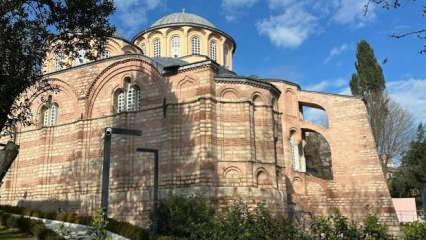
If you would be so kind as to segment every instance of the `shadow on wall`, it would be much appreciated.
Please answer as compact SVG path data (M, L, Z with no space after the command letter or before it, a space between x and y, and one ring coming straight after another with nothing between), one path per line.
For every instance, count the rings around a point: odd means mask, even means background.
M50 199L46 200L39 200L41 201L33 200L19 200L17 206L22 207L41 210L49 212L75 212L79 210L81 205L81 201L75 200L65 200L54 199Z
M149 224L149 217L153 206L154 182L154 156L150 153L137 153L136 148L150 148L159 150L159 183L160 199L170 194L182 195L200 193L210 198L216 194L212 189L212 182L217 182L216 163L207 157L209 149L207 149L206 137L203 133L205 119L209 117L206 109L209 103L203 98L182 99L187 95L192 95L196 93L198 84L181 84L169 81L167 77L152 77L147 80L145 74L136 72L128 72L132 79L126 79L131 86L137 86L140 90L138 102L139 110L118 112L115 107L116 114L112 119L112 127L143 130L143 137L135 137L114 135L112 139L109 208L112 217L141 225ZM101 176L101 170L98 169L98 180ZM178 81L184 81L186 76L182 76ZM100 196L100 184L96 194ZM119 104L117 99L114 103Z

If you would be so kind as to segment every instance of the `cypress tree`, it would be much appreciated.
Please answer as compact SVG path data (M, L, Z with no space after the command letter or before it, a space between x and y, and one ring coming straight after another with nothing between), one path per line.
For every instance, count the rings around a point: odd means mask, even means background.
M365 100L367 108L370 125L372 129L373 135L376 141L376 147L380 155L381 153L379 148L379 144L383 137L383 130L387 113L387 106L388 98L384 95L385 85L385 81L382 69L376 58L373 50L365 40L363 40L358 43L356 57L357 60L355 64L356 72L352 76L350 83L350 86L353 96L360 96Z
M357 60L355 64L356 70L358 72L352 75L352 79L350 83L352 94L364 97L366 97L374 92L374 93L378 94L383 92L385 88L385 82L383 73L382 69L377 61L373 50L368 43L364 39L358 43L356 56Z

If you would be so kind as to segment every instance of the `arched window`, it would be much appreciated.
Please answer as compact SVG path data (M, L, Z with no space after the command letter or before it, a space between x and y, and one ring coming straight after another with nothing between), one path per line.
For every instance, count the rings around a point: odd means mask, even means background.
M55 55L55 63L54 68L55 66L55 71L58 71L63 69L63 54L59 53Z
M210 42L210 58L215 61L217 60L217 47L216 40L215 42L214 40Z
M192 39L192 55L200 55L200 38L198 36L194 36Z
M140 91L138 87L136 86L132 86L128 88L127 93L127 98L126 105L127 111L135 111L139 110L139 99Z
M107 50L106 50L102 52L101 55L101 59L104 59L112 57L111 56L111 52Z
M86 51L83 49L82 49L78 51L78 55L76 59L75 60L75 61L74 65L80 65L85 63L88 62L88 59L86 59Z
M117 106L116 108L118 113L123 112L127 111L126 110L125 92L123 90L119 90L117 93Z
M223 64L226 68L227 67L228 53L228 48L225 44L224 48L223 57Z
M176 58L179 57L180 57L180 38L177 36L173 36L171 39L171 53L172 57Z
M161 43L159 38L155 38L157 39L154 39L153 44L153 56L156 57L160 57L161 55L161 47L160 45Z
M140 91L139 87L135 85L131 85L130 82L125 84L125 89L120 89L116 92L115 97L116 98L115 103L116 104L115 108L117 113L123 112L138 111L140 107Z
M47 105L43 107L42 114L42 119L43 125L44 127L48 127L56 125L57 123L58 112L59 108L57 104L55 103L48 103Z

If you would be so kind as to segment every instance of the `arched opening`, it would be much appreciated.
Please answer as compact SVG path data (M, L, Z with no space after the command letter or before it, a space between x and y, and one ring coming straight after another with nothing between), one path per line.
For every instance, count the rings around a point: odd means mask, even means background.
M330 145L323 135L314 131L303 129L304 150L304 154L306 161L306 172L311 175L320 178L324 179L329 180L333 179L332 162Z
M328 116L326 111L321 107L316 105L301 103L299 103L299 107L304 121L307 121L320 126L324 128L328 128L329 127Z

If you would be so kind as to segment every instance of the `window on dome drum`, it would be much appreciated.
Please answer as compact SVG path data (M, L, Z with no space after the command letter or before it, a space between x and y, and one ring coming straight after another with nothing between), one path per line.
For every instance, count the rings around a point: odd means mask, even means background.
M210 58L215 61L217 60L217 46L216 41L212 40L214 41L211 41L210 46Z
M106 50L104 51L103 51L101 55L101 59L104 59L112 57L111 56L111 52L107 50Z
M200 38L198 36L194 36L192 39L192 55L200 55Z
M175 58L180 57L180 38L177 36L175 36L171 38L171 49L172 57L174 57Z
M43 127L49 127L54 126L57 124L58 112L59 108L57 104L55 103L50 103L43 107L42 112L42 119Z
M116 106L115 108L117 113L125 112L138 111L140 106L140 90L138 86L134 85L127 84L124 90L122 89L118 90L116 94Z
M226 46L224 46L223 60L223 64L226 68L227 66L228 51L228 47Z
M154 39L153 44L153 56L155 57L159 57L161 56L161 52L160 39L156 38L158 39Z
M63 54L58 53L58 54L55 55L55 63L54 68L55 66L55 71L58 71L63 69Z

